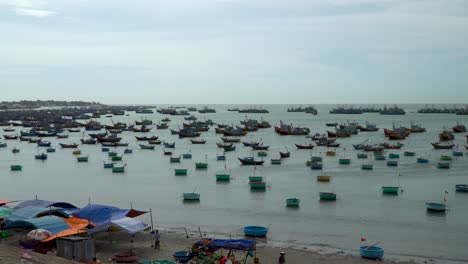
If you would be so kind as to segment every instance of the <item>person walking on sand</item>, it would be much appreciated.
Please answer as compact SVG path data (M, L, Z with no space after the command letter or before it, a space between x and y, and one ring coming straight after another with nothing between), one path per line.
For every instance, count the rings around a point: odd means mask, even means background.
M283 264L287 263L285 261L285 254L286 253L282 252L281 251L280 256L278 260L278 262L279 264Z
M159 230L156 230L153 236L154 242L154 248L159 250L160 248L160 235L158 231Z

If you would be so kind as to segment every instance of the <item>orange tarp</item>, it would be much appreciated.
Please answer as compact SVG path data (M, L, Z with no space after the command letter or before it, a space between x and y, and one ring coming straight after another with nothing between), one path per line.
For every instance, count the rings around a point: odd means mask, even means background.
M15 202L17 201L7 200L0 200L0 205L4 205L10 203Z
M71 228L58 233L41 241L42 242L47 242L55 239L58 238L87 232L86 230L82 230L90 226L95 227L96 225L88 220L75 217L71 217L69 218L63 218L63 219Z

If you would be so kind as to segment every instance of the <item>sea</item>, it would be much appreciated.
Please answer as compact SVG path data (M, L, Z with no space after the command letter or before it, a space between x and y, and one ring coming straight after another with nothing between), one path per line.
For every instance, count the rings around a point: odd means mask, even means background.
M129 142L133 153L125 155L120 164L126 164L125 173L117 174L103 168L103 163L109 161L108 154L101 151L100 145L80 145L79 149L90 158L88 163L78 163L71 149L61 149L57 143L77 143L89 132L69 133L69 139L45 138L58 148L56 153L49 153L46 161L35 160L34 155L46 151L35 144L1 139L9 145L0 149L1 199L19 200L38 199L70 202L80 207L93 203L151 211L154 227L177 231L198 230L216 237L243 237L243 226L257 225L270 227L267 238L263 243L309 249L338 250L358 254L361 237L365 237L368 244L380 243L388 256L405 259L432 259L441 263L468 263L468 193L455 193L455 184L468 184L468 154L464 147L467 143L466 133L456 134L455 143L464 156L453 158L450 169L438 169L436 165L442 155L452 155L449 150L434 150L430 143L438 141L438 134L445 128L449 129L458 122L468 125L468 117L451 114L420 114L416 111L425 105L399 105L407 111L406 115L390 116L371 113L356 115L328 114L335 105L316 105L318 115L287 112L288 105L205 105L216 110L216 113L204 114L192 112L201 121L210 119L217 123L237 125L245 118L262 119L276 126L281 122L310 128L312 134L334 129L325 123L366 122L375 124L381 129L377 132L362 132L349 138L341 138L336 141L341 144L339 148L316 147L312 150L297 149L294 145L312 142L304 136L281 136L276 134L273 128L262 129L242 137L241 141L261 141L270 147L263 166L242 166L237 157L256 156L257 152L239 143L235 151L225 153L226 161L217 161L216 157L224 152L215 145L222 135L216 134L213 127L200 136L207 140L207 144L193 145L188 138L180 139L167 130L157 130L155 126L146 136L155 135L165 142L175 142L174 156L191 153L193 159L182 159L181 163L170 163L162 145L153 150L141 150L134 136L142 133L122 132L123 142ZM385 161L376 161L370 156L368 160L357 159L358 150L353 149L352 144L375 144L387 142L382 129L394 126L410 126L410 122L420 124L428 130L424 133L413 134L401 141L405 146L400 150L387 150L386 154L399 153L398 167L388 167ZM125 122L129 124L148 118L157 124L165 117L171 118L170 129L182 128L185 116L167 116L160 114L138 114L129 111L128 115L96 118L100 123ZM248 183L248 176L265 176L267 187L264 192L251 192ZM447 213L431 213L426 211L426 202L443 202L446 191ZM254 107L270 110L268 114L244 114L226 110L235 107L241 108ZM323 156L323 169L319 171L308 168L305 163L312 156ZM382 195L381 186L401 185L403 192L395 196ZM182 197L183 192L196 192L200 194L200 203L184 203ZM336 202L320 202L318 193L331 191L337 194ZM278 158L280 152L291 151L291 157L284 159L281 165L271 165L270 158ZM228 171L232 180L227 183L218 183L214 174ZM291 197L299 198L301 203L299 208L287 208L285 200ZM330 175L333 179L328 183L316 182L316 175ZM174 176L174 168L188 168L188 176ZM208 162L208 170L195 170L195 162ZM339 165L338 158L351 158L351 165ZM23 171L9 171L12 164L22 164ZM373 164L373 171L360 170L363 163ZM420 164L415 161L419 157L429 158L429 164ZM327 150L336 150L336 157L324 156ZM403 151L415 151L415 157L404 157ZM150 224L150 215L146 214L140 218ZM12 154L12 147L20 148L20 153ZM125 148L116 148L120 155ZM15 127L18 134L22 127ZM200 109L203 105L193 105Z

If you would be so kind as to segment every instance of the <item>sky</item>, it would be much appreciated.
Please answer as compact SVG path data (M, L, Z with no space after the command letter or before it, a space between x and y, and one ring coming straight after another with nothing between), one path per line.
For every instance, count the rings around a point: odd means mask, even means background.
M468 103L468 0L202 0L0 0L0 101L27 99L89 100L112 104L138 103L145 104L244 104L411 103Z

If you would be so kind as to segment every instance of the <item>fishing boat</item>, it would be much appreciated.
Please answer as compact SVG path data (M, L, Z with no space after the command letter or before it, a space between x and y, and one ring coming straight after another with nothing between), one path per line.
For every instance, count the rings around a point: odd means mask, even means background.
M194 144L205 144L207 141L203 139L197 139L199 140L195 139L190 139L191 143Z
M153 145L159 145L163 142L162 141L158 140L150 140L149 139L148 144Z
M35 154L35 159L40 160L47 160L47 154L43 153L40 154L36 155Z
M311 169L314 170L321 170L323 166L321 162L312 162L310 166Z
M96 142L98 141L92 138L88 138L90 139L80 139L80 140L82 144L86 144L90 145L98 143Z
M374 146L366 145L364 147L363 145L363 150L369 152L379 152L383 151L384 147L377 145Z
M440 158L440 160L445 161L452 161L452 157L448 155L441 155Z
M254 150L266 150L270 147L262 144L258 144L256 145L251 145L251 148Z
M42 141L42 139L40 138L29 138L28 141L30 143L38 143Z
M130 154L134 152L133 151L132 149L128 149L128 148L124 150L125 155L126 154Z
M446 162L440 162L437 164L437 168L442 169L449 169L450 167L450 163Z
M171 155L170 159L170 163L180 163L181 159L181 157L180 156L176 157L172 157Z
M371 124L366 121L366 125L365 127L361 126L358 126L358 129L362 132L374 132L379 130L379 129L375 124Z
M14 140L18 139L19 136L17 135L3 135L4 139L7 140Z
M394 107L388 107L387 109L386 105L380 112L381 115L405 115L406 113L404 109L400 108L396 105L392 106Z
M323 201L335 201L336 199L336 194L332 192L320 192L319 195L320 200Z
M335 122L333 123L326 123L326 126L329 127L335 127L339 124Z
M78 128L76 129L70 128L69 128L66 130L70 133L77 133L82 131Z
M388 136L389 140L402 140L406 139L407 136L403 134L393 133L389 133Z
M218 143L220 142L216 143L219 148L232 147L233 145L233 143Z
M129 144L130 143L120 142L102 142L101 145L107 147L127 147Z
M225 182L230 181L230 174L228 173L217 173L216 176L216 181L221 182Z
M69 144L59 143L59 145L63 148L77 148L78 146L79 145L75 143L73 144Z
M67 134L56 134L56 137L59 139L65 139L69 137L69 135Z
M122 166L116 166L114 165L112 169L112 172L115 173L124 173L125 171L125 169L126 165Z
M168 129L169 127L167 123L159 123L161 124L156 124L156 128L159 130L164 129Z
M86 156L79 156L78 158L77 156L77 161L80 162L88 162L88 157Z
M415 152L405 151L404 154L404 156L410 157L415 156Z
M289 158L290 156L290 152L284 152L286 153L280 152L279 153L281 158Z
M316 180L319 182L330 182L331 176L327 175L318 175L317 177L316 175Z
M266 237L268 231L268 227L258 226L245 226L244 229L244 235L248 237Z
M81 155L81 150L75 150L71 153L74 155Z
M347 165L351 164L351 159L349 158L340 158L339 160L339 164L342 165Z
M115 155L117 156L112 156L111 159L113 161L122 161L123 157L124 156L119 156Z
M299 144L295 144L295 146L299 149L312 149L316 146L312 144L305 145Z
M387 162L387 166L392 167L397 167L398 165L398 161L394 160L388 160Z
M281 158L277 159L272 158L271 160L271 164L274 165L281 165L282 159Z
M263 165L264 161L262 160L255 160L254 157L250 157L240 158L238 156L239 161L243 164L241 165Z
M255 146L260 144L260 142L252 141L250 142L242 142L243 145L247 147L250 147Z
M11 171L21 171L22 169L22 165L14 164L16 165L11 165L10 168Z
M434 148L435 149L452 149L455 145L451 143L446 143L438 142L436 143L431 143L431 144Z
M382 247L372 246L361 246L360 249L360 255L362 258L369 259L373 260L382 259L384 254L384 250Z
M163 152L165 156L172 156L172 151L165 151Z
M409 131L411 132L409 133L419 133L426 132L426 128L424 128L420 125L419 124L415 124L412 122L411 122Z
M382 186L382 193L385 194L389 194L398 195L400 187L396 186Z
M393 145L386 142L382 144L379 145L381 146L385 149L400 149L405 145L399 142L397 144L393 144Z
M223 133L224 136L245 136L247 133L248 132L241 129L225 129Z
M51 146L51 142L45 141L39 141L41 142L37 142L38 147L49 147Z
M191 159L192 158L192 154L190 153L185 153L183 154L182 155L183 159Z
M183 176L187 175L187 169L182 169L178 168L180 169L174 169L175 174L176 176L180 176L185 175Z
M364 153L358 153L357 156L358 159L367 159L368 157L368 155Z
M280 135L307 135L310 133L310 129L309 129L305 127L296 127L292 125L290 125L284 124L281 120L280 122L280 126L275 126L275 132Z
M138 140L136 141L151 141L149 140L153 141L158 139L158 137L156 136L136 136L134 137Z
M361 167L362 170L373 170L373 165L371 164L362 164Z
M165 148L175 148L175 142L172 143L164 142L163 145Z
M113 168L115 163L105 163L104 161L103 167L106 169L112 169Z
M449 141L454 140L455 136L452 131L445 130L439 134L439 140L442 141Z
M200 194L198 193L193 192L191 193L183 193L183 200L186 201L199 201L200 199Z
M133 128L133 132L146 133L151 131L152 129L153 128L149 128L145 126L141 126L140 128Z
M467 130L465 126L461 124L458 123L458 121L457 121L457 125L453 127L452 128L453 132L456 133L463 133L467 132Z
M226 160L226 156L224 155L217 155L217 161L225 161Z
M452 151L452 155L455 157L459 157L463 156L463 152L461 151Z
M468 192L468 184L458 184L455 186L456 192Z
M298 207L300 204L300 199L296 198L287 198L286 201L286 206L289 207Z
M336 152L334 151L328 151L324 154L327 156L332 157L336 156Z
M48 153L52 153L56 152L56 149L51 147L50 147L46 149L47 154Z
M12 153L15 154L20 152L20 149L16 148L15 146L12 150Z
M15 132L15 129L13 128L4 128L3 131L6 132Z
M139 145L141 149L150 150L154 150L155 148L155 146L153 145L147 145L139 144Z
M236 143L240 142L240 139L238 138L222 137L221 136L222 141L228 143Z
M429 160L425 158L421 157L420 157L418 158L417 159L417 163L423 163L421 164L429 163Z
M206 162L199 162L195 163L195 168L198 169L207 169L208 167L208 163Z
M442 203L438 203L430 202L428 203L426 203L426 205L427 211L436 212L444 212L448 209L447 208L446 204Z
M400 155L399 157L399 154L395 153L389 153L388 157L391 159L399 159Z

